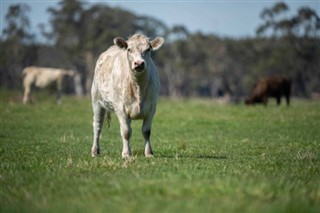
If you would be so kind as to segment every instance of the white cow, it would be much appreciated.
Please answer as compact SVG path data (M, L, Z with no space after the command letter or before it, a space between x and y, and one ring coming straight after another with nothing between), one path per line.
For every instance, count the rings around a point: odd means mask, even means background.
M143 119L142 133L145 140L145 148L144 153L146 157L152 157L153 153L150 142L151 127L153 118L156 111L156 106L159 93L159 89L160 85L157 70L150 56L151 52L159 49L164 42L164 38L158 37L151 41L143 35L139 34L135 34L126 41L119 37L114 39L114 45L101 54L96 64L95 72L91 91L92 95L93 117L93 134L94 132L92 151L92 156L94 157L100 154L99 139L105 117L107 115L108 125L110 121L110 113L114 111L117 116L120 124L120 131L123 144L122 157L125 158L129 157L131 153L130 146L130 139L132 131L131 126L131 121L135 119Z
M75 76L76 72L72 70L56 69L52 68L38 67L26 67L23 71L23 75L24 77L23 81L24 91L23 103L26 104L29 100L32 85L34 85L39 88L44 88L48 86L53 83L56 83L57 89L57 104L61 104L61 99L62 81L65 76Z

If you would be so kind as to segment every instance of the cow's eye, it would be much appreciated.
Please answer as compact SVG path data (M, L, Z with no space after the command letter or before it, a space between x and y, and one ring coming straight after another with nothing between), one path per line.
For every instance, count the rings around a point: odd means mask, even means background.
M132 48L128 48L127 50L130 54L131 53L133 52Z
M149 52L149 51L152 49L148 48L143 52L145 54Z

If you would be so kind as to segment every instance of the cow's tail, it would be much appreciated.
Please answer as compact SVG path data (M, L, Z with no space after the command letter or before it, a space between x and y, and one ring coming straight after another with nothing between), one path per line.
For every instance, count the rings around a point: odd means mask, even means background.
M111 119L111 112L107 112L105 118L106 123L107 121L107 127L109 128L110 127Z

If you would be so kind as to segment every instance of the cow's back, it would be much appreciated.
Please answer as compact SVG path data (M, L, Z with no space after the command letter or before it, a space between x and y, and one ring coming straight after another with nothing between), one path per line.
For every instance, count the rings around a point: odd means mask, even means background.
M59 70L51 68L38 68L37 71L35 85L40 88L43 88L47 86L55 81L56 81L59 76Z
M272 97L275 97L290 94L291 86L291 82L288 78L282 77L272 77L268 79L267 78L268 86L268 95Z
M112 58L113 58L120 53L120 52L119 48L114 45L113 45L104 52L100 54L100 55L97 61L95 69L95 75L96 75L101 72L105 72L108 70L102 69L101 70L102 66L106 66L108 64L112 65L111 64L113 63L111 59Z

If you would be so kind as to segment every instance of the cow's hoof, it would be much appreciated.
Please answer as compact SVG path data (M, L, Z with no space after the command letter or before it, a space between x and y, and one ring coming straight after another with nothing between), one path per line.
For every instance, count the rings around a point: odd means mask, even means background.
M122 159L126 159L130 158L130 154L128 153L122 153Z
M93 153L92 152L92 156L93 158L98 157L99 154Z
M122 157L123 159L130 158L131 152L130 148L126 149L123 149L122 152Z
M155 156L152 154L145 154L145 157L148 158L153 158Z
M98 148L99 149L94 149L93 147L92 152L92 157L97 157L100 153L100 149Z
M130 158L130 152L122 152L122 159L126 159Z
M92 157L95 158L93 157L98 157L99 155L99 153L92 153Z

